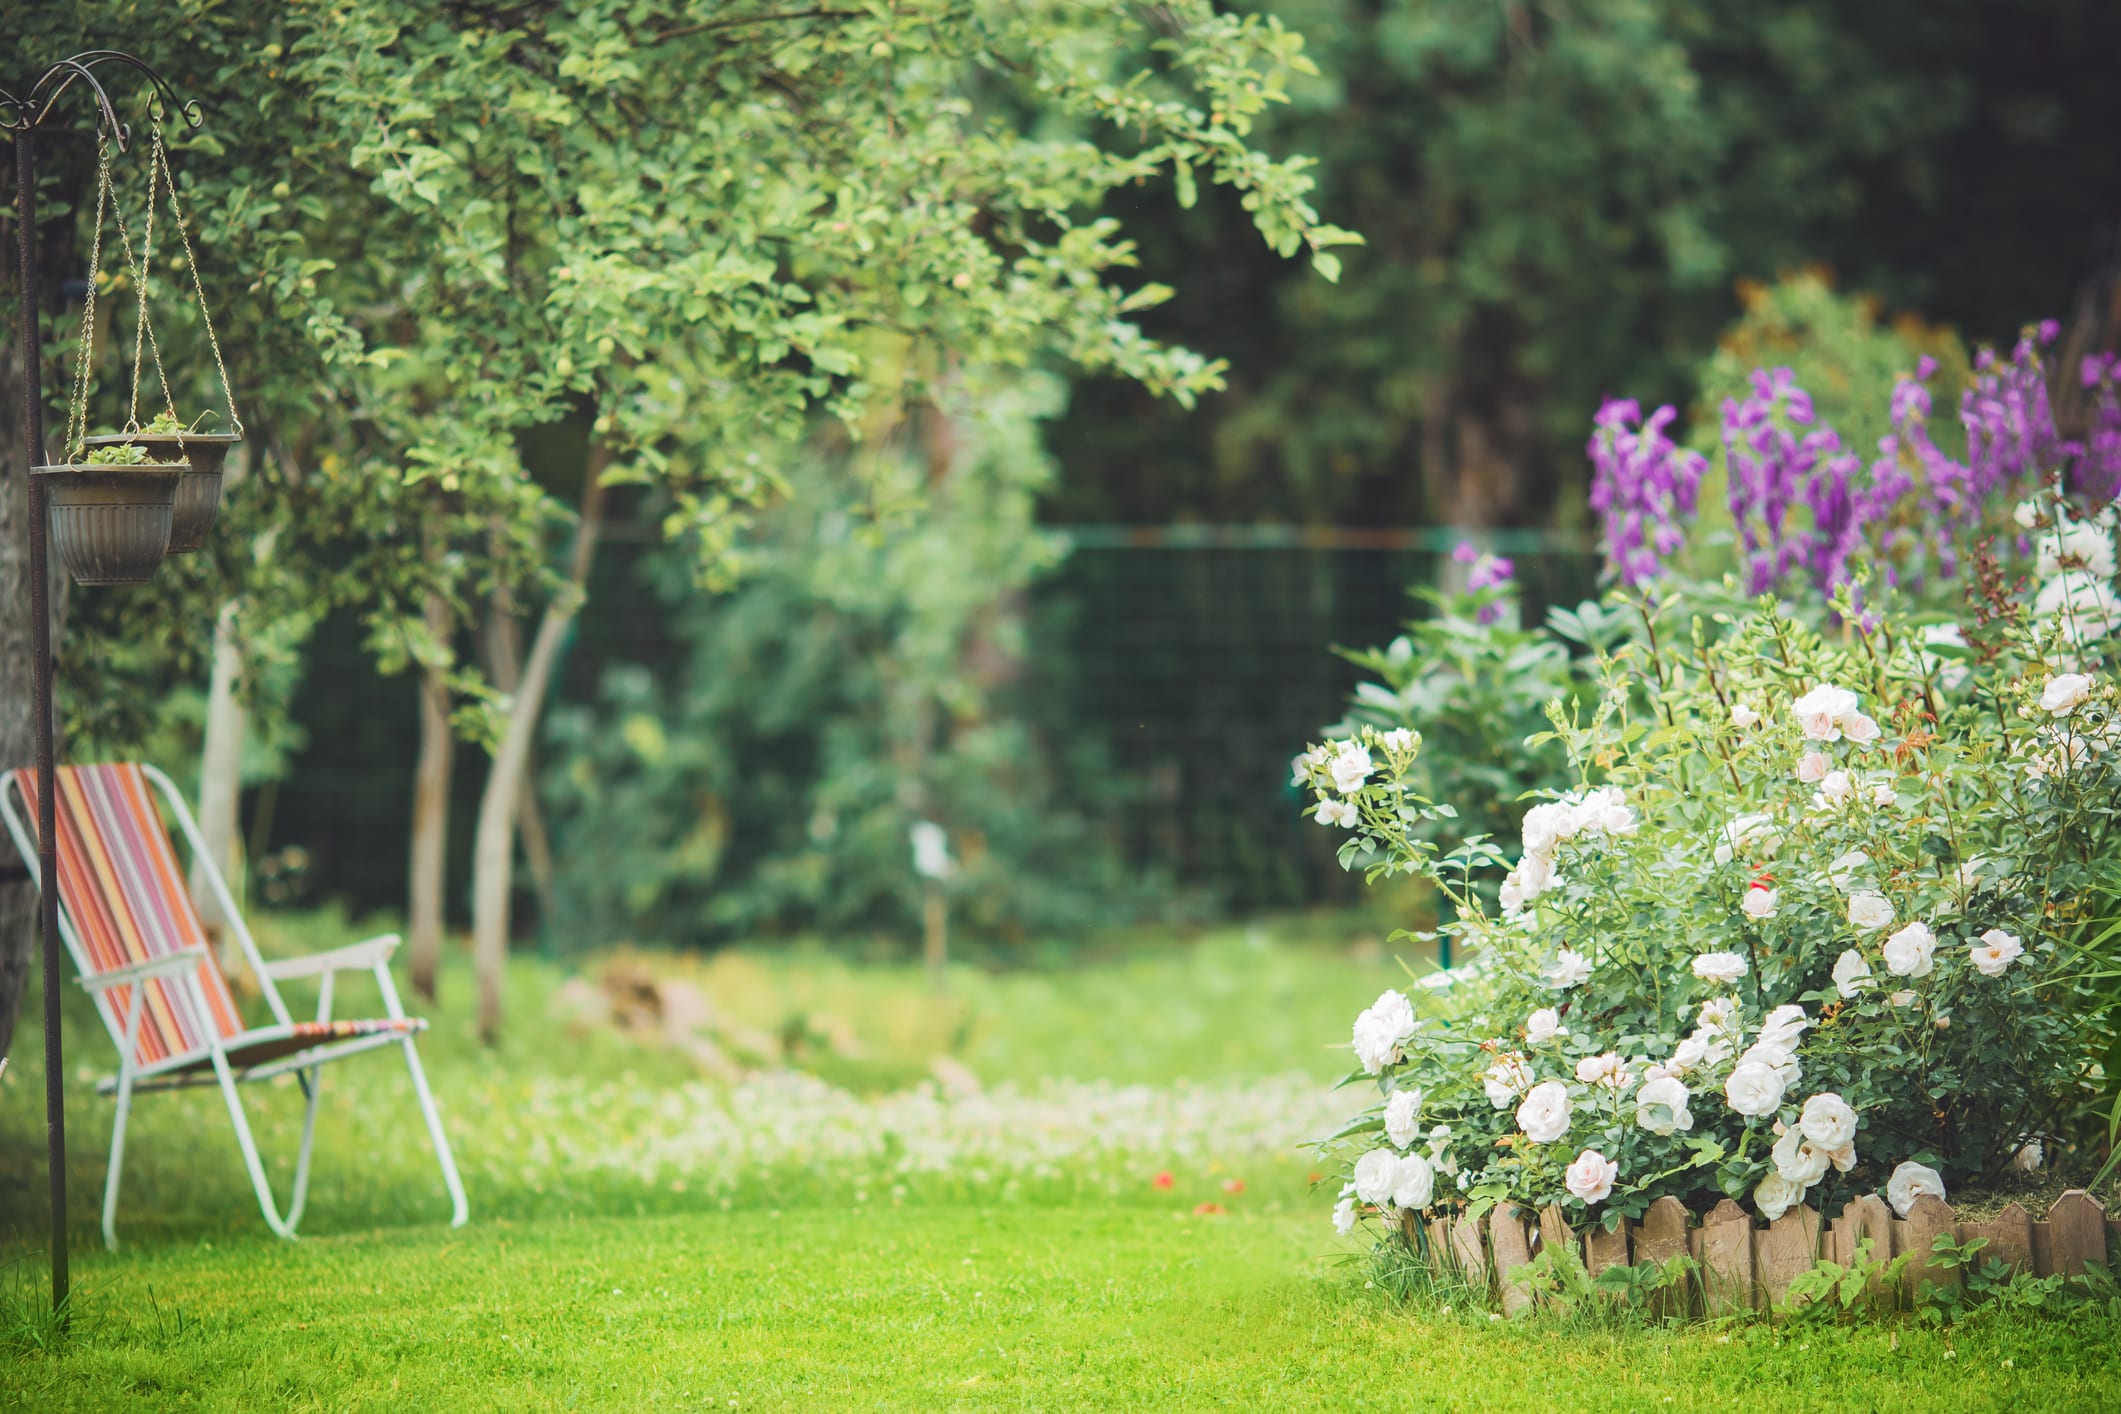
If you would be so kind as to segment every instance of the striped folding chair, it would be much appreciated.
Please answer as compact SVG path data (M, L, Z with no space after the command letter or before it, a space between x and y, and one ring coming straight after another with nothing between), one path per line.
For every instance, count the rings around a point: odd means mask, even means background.
M304 1208L323 1065L366 1051L400 1044L453 1207L453 1226L467 1221L467 1200L414 1042L425 1021L405 1016L387 966L399 939L391 934L310 956L268 963L258 952L179 792L164 773L147 765L113 764L61 768L56 806L61 935L120 1054L118 1074L98 1085L99 1093L116 1095L116 1112L102 1216L105 1242L115 1249L115 1219L129 1106L135 1092L219 1084L264 1218L274 1233L292 1240ZM308 1099L288 1210L283 1219L273 1198L237 1086L294 1071ZM161 794L256 978L274 1023L246 1029L195 912L152 792ZM20 769L0 778L0 820L36 879L36 774ZM334 976L366 970L377 980L386 1016L372 1021L332 1018ZM320 979L316 1019L293 1020L274 983L305 976Z

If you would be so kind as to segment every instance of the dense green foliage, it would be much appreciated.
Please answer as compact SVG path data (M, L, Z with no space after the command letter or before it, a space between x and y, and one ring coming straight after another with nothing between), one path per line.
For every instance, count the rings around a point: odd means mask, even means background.
M1047 665L1027 661L1022 593L1058 560L1060 543L1034 526L1035 498L1051 481L1038 436L1056 389L1043 383L956 393L921 422L867 440L878 449L817 458L792 474L792 494L736 543L746 571L729 593L702 600L682 559L668 553L645 567L673 629L673 664L628 664L606 670L599 701L555 713L549 790L560 847L561 937L647 937L683 944L804 929L903 937L918 930L923 888L909 839L921 821L940 825L950 838L952 922L984 940L1063 937L1124 920L1149 902L1140 870L1126 865L1108 827L1120 796L1085 743L1051 739L1038 693Z
M1606 392L1683 401L1694 362L1736 310L1732 284L1823 261L1846 287L1997 340L2031 316L2066 313L2108 252L2119 155L2103 136L2121 122L2121 95L2104 60L2121 42L2121 12L2098 0L1996 7L1959 0L1749 4L1739 0L1628 0L1624 3L1293 0L1273 8L1308 36L1324 77L1297 86L1267 132L1317 157L1322 201L1368 238L1338 289L1289 281L1227 236L1225 210L1211 199L1189 214L1148 196L1144 261L1232 296L1159 311L1154 328L1231 359L1231 389L1195 419L1170 416L1118 385L1095 384L1077 399L1058 443L1073 474L1060 504L1072 518L1160 521L1182 511L1230 520L1283 517L1347 523L1516 524L1574 517L1585 423ZM1151 481L1127 471L1145 461L1165 470Z
M1284 255L1307 249L1332 274L1331 246L1351 241L1307 206L1305 163L1254 150L1245 134L1302 59L1299 39L1268 20L1216 15L1205 3L1165 7L1153 29L1119 6L953 4L741 15L691 24L638 0L606 0L561 11L484 16L441 4L121 5L13 12L0 36L13 54L62 54L94 42L151 54L213 117L200 134L171 133L174 158L220 310L256 462L210 554L171 566L155 589L106 599L136 638L195 648L202 603L241 589L260 625L331 603L361 610L383 665L451 657L421 626L420 596L440 591L465 619L490 590L552 585L546 538L569 498L528 475L519 442L531 430L584 413L603 484L647 486L653 515L714 568L744 503L766 495L821 417L857 428L873 407L920 402L957 362L980 371L1059 360L1116 372L1186 402L1220 383L1219 364L1142 336L1134 315L1171 291L1128 281L1129 239L1097 210L1114 189L1162 177L1241 192L1257 230ZM185 398L204 386L211 364L172 335ZM80 186L66 165L88 153L47 153L54 191ZM1096 145L1123 130L1124 151Z

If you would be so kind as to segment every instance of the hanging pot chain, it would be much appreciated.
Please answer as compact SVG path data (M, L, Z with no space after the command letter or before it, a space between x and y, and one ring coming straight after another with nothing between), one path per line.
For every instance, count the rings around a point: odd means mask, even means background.
M202 321L215 361L229 414L232 432L241 437L244 430L233 400L232 389L204 291L195 255L189 241L187 225L177 196L177 184L168 162L160 121L155 121L152 126L151 162L160 169L166 186L173 219L182 243Z
M107 138L98 133L97 210L92 232L92 249L70 401L63 460L70 463L78 460L86 430L86 409L92 350L97 277L100 271L100 247L105 211L111 195L110 158Z
M115 225L123 247L127 267L137 289L139 298L139 314L128 421L125 431L137 431L137 401L140 372L140 347L143 340L151 352L169 412L173 420L177 417L173 396L170 391L157 340L148 314L147 297L150 271L135 259L128 226L114 192L111 205ZM151 163L148 214L144 231L144 248L150 261L154 212L154 169Z
M154 339L149 310L149 287L152 278L158 168L151 162L140 262L135 272L138 300L135 347L131 377L126 432L137 431L139 427L138 408L143 342L152 348L157 374L171 419L175 422L178 416L158 344ZM125 234L121 213L120 232Z

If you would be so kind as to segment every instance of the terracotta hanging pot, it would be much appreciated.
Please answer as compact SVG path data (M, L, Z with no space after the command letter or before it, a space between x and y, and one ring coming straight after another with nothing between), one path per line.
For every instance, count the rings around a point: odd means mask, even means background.
M145 583L168 551L178 485L190 468L182 462L107 465L73 464L34 467L32 473L45 489L52 541L70 575L83 586Z
M186 468L177 485L168 554L181 554L199 550L216 519L221 498L224 465L228 450L243 439L236 435L187 432L141 432L88 437L83 442L90 450L104 446L138 445L153 464L180 463Z

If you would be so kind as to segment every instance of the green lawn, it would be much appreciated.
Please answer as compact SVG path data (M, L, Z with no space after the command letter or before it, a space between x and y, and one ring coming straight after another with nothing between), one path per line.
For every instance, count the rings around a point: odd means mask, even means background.
M1750 1327L1611 1337L1412 1315L1365 1291L1334 1265L1314 1213L1285 1212L1210 1218L1118 1206L921 1206L896 1209L821 1208L480 1225L462 1234L406 1229L277 1244L251 1237L90 1264L91 1318L67 1354L0 1365L8 1407L274 1410L461 1407L520 1408L970 1409L1051 1408L1439 1409L1517 1408L2101 1409L2121 1395L2121 1359L2105 1325L2064 1321L1940 1334L1910 1327L1827 1335Z
M1764 1400L1816 1408L2099 1408L2121 1403L2114 1327L2086 1316L1935 1332L1905 1324L1853 1332L1747 1326L1606 1334L1407 1310L1366 1286L1308 1187L1314 1162L1298 1145L1352 1101L1326 1094L1348 1018L1400 972L1376 947L1293 940L1288 929L1225 934L1048 974L957 972L939 997L915 969L855 967L820 954L732 956L699 974L731 1020L764 1030L823 1013L852 1038L809 1075L710 1084L677 1054L546 1020L559 970L525 959L510 979L516 1024L496 1055L471 1042L468 977L452 971L427 1053L471 1191L474 1223L452 1232L398 1069L381 1056L347 1065L326 1090L317 1179L301 1243L273 1241L255 1216L214 1094L143 1098L132 1141L119 1253L104 1254L94 1232L109 1106L77 1084L70 1103L78 1328L57 1354L27 1350L5 1317L40 1288L41 1113L31 1029L0 1092L0 1255L19 1259L0 1280L0 1409L188 1409L523 1408L1656 1408L1756 1407ZM292 1086L256 1092L265 1145L286 1154L301 1112ZM973 1070L986 1088L953 1096L914 1081L939 1049ZM100 1064L108 1047L76 1000L67 1014L74 1062ZM343 924L309 918L310 943L342 941Z

